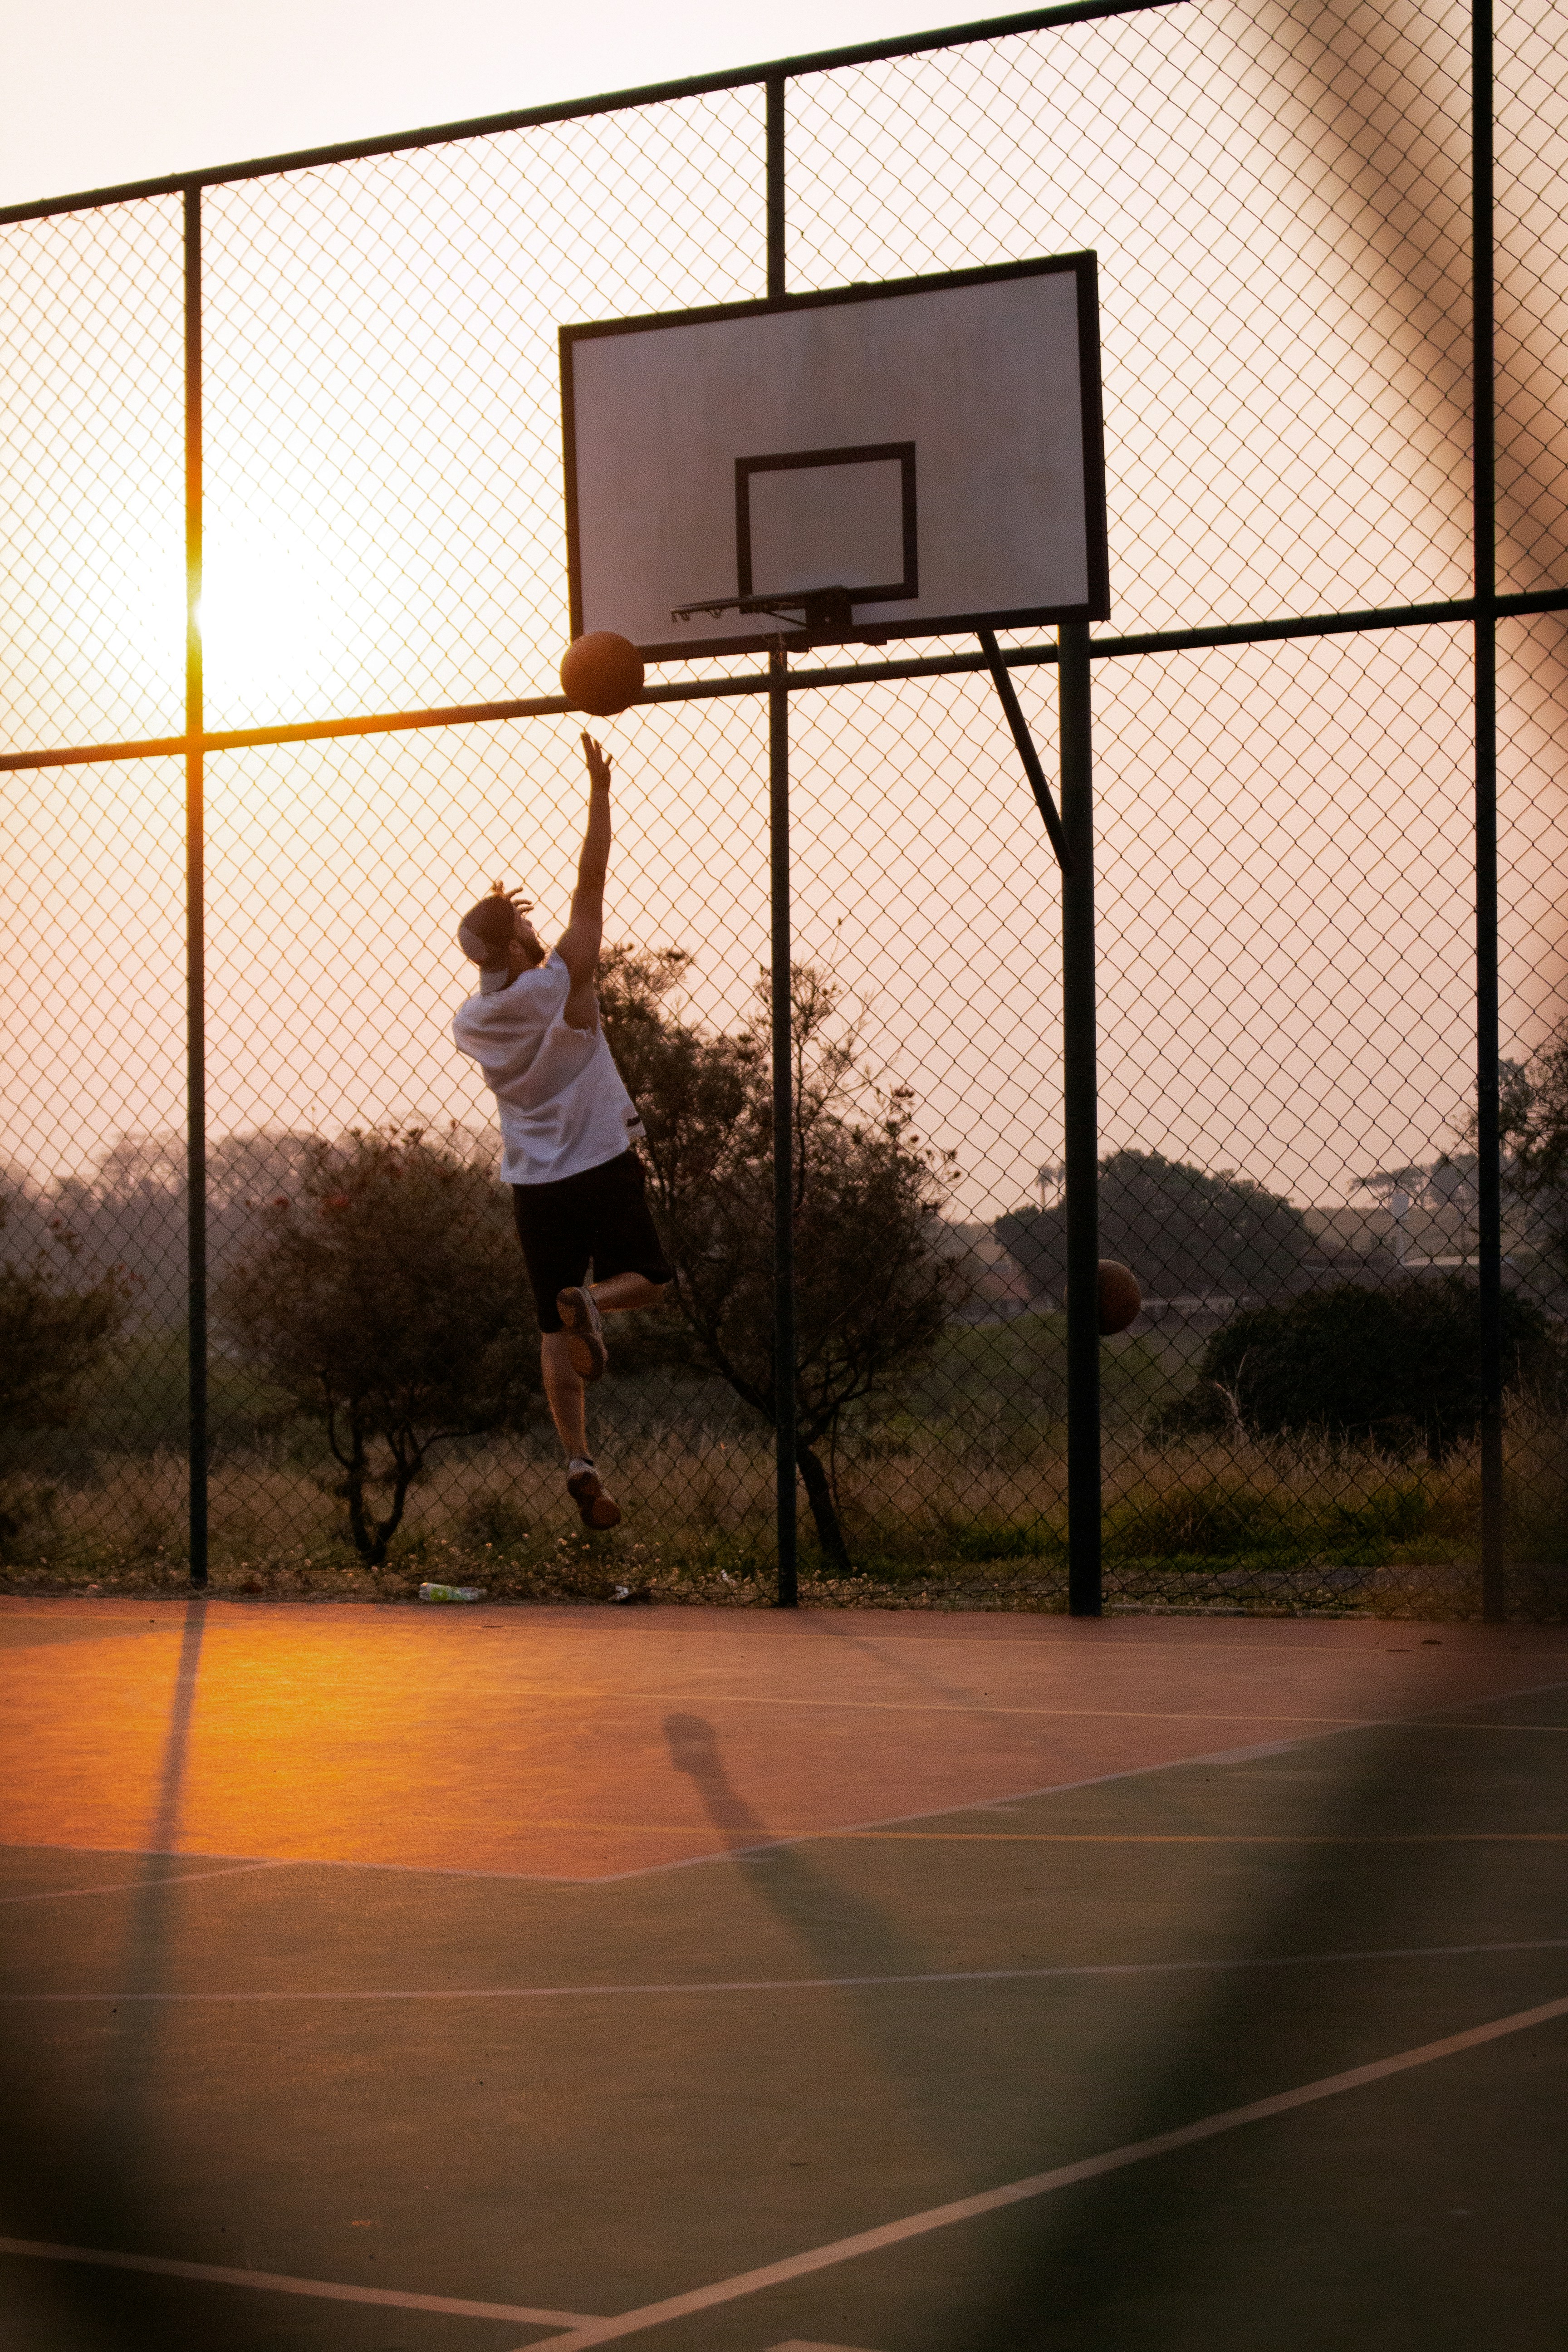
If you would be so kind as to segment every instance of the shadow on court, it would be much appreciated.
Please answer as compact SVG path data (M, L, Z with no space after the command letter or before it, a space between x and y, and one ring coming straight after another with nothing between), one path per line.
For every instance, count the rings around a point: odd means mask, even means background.
M98 1694L103 1726L61 1721L62 1757L87 1750L106 1810L135 1764L139 1843L7 1851L4 2233L29 2244L231 2266L230 2286L62 2260L0 2258L10 2351L243 2352L511 2352L561 2332L487 2307L623 2313L1531 2008L1568 1987L1562 1898L1568 1657L1384 1629L973 1627L672 1627L661 1646L612 1623L590 1675L584 1625L518 1613L493 1631L363 1617L361 1681L336 1750L322 1747L309 1654L314 1621L192 1605L133 1644L77 1620L92 1673L68 1674L69 1643L26 1646L15 1705L47 1726L49 1694ZM1568 2284L1560 2235L1568 2026L1554 2023L1059 2190L632 2330L647 2352L761 2352L791 2342L884 2352L1556 2352ZM309 1818L318 1774L357 1775L395 1807L397 1735L372 1745L379 1659L415 1642L450 1722L497 1679L532 1741L506 1789L548 1829L569 1774L582 1783L575 1839L603 1877L258 1862L191 1851L192 1789L233 1770L238 1736L277 1772L276 1720L299 1723L298 1765L268 1802ZM662 1835L696 1804L705 1862L626 1871L626 1840ZM1031 1793L995 1796L994 1717L1040 1755ZM819 1827L783 1833L810 1789ZM949 1801L920 1811L907 1794L941 1784ZM595 1843L616 1791L616 1844ZM835 1827L830 1780L849 1766Z
M180 1885L179 1833L207 1610L205 1599L194 1597L184 1604L179 1649L145 1848L131 1872L113 1963L117 1979L135 1998L93 2021L94 2056L89 2101L74 2118L64 2113L48 2068L5 2068L5 2196L6 2234L48 2242L66 2211L85 2248L136 2251L163 2243L167 2216L147 2189L163 2073L180 2058L155 1996L165 1989ZM17 2340L108 2347L180 2342L191 2316L174 2307L163 2282L128 2280L123 2273L73 2263L14 2264L5 2289ZM230 2297L222 2315L222 2337L243 2352L279 2342L268 2315L242 2298Z
M1568 2144L1560 2128L1568 2081L1568 2022L1559 2021L1488 2052L1467 2053L1055 2194L990 2231L990 2290L952 2339L954 2352L1318 2352L1376 2344L1386 2352L1550 2352L1568 2322L1568 2259L1559 2224L1568 2200ZM1545 1721L1527 1757L1458 1690L1422 1724L1373 1728L1247 1767L1259 1816L1291 1821L1284 1863L1255 1870L1250 1966L1215 1976L1178 2043L1147 2048L1142 2094L1121 2125L1125 2145L1568 1993L1568 1923L1560 1903L1565 1724ZM1413 1957L1312 1966L1301 1955L1394 1952ZM1474 1949L1563 1937L1558 1952Z

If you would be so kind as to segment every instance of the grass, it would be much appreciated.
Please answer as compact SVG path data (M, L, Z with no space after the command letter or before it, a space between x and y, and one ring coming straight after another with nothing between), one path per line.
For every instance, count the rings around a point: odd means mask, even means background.
M752 1605L773 1595L773 1444L722 1384L669 1369L626 1370L595 1395L595 1446L627 1517L610 1537L586 1535L571 1507L542 1410L521 1434L445 1450L416 1489L385 1570L373 1576L350 1548L321 1432L242 1367L217 1355L212 1366L211 1574L219 1592L411 1597L424 1580L480 1584L497 1597L605 1599L623 1591ZM1459 1449L1441 1469L1401 1464L1350 1445L1254 1441L1240 1433L1149 1443L1142 1426L1191 1376L1190 1348L1154 1335L1108 1342L1105 1356L1104 1559L1110 1606L1315 1607L1475 1613L1480 1474L1473 1449ZM836 1584L823 1575L803 1496L802 1566L811 1598L918 1606L1065 1607L1067 1499L1062 1317L1028 1315L996 1324L951 1327L897 1407L848 1423L829 1457L857 1577ZM0 1573L12 1588L135 1591L180 1587L186 1578L184 1333L141 1332L100 1377L70 1430L44 1434L0 1472ZM1561 1614L1568 1589L1568 1435L1548 1412L1517 1412L1508 1438L1510 1555L1534 1565L1532 1610Z
M213 1588L222 1593L410 1598L422 1580L479 1584L496 1598L610 1599L618 1591L753 1606L772 1598L773 1453L769 1434L719 1423L651 1426L645 1399L630 1396L599 1416L599 1454L627 1517L610 1537L587 1536L565 1496L554 1449L532 1433L447 1453L415 1493L385 1570L372 1576L347 1545L325 1466L300 1460L288 1431L220 1453L212 1469ZM1358 1448L1209 1439L1152 1446L1128 1421L1107 1433L1104 1546L1110 1605L1371 1609L1380 1613L1475 1614L1479 1475L1474 1450L1459 1450L1441 1470L1398 1465ZM836 1466L844 1521L860 1575L837 1583L822 1577L803 1503L803 1569L813 1601L1048 1608L1065 1606L1066 1454L1060 1425L1011 1423L985 1435L908 1416L841 1445ZM178 1588L185 1577L185 1465L172 1449L104 1452L86 1475L12 1478L5 1555L10 1589L125 1591ZM1520 1419L1509 1434L1512 1553L1539 1566L1538 1607L1559 1614L1568 1582L1568 1441L1554 1423Z

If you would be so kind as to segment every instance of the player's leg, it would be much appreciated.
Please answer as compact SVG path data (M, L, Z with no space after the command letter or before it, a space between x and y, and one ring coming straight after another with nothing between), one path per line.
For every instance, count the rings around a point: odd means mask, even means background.
M626 1270L588 1286L595 1302L602 1313L631 1311L657 1307L664 1300L668 1286L667 1282L655 1280L639 1272Z
M589 1244L579 1178L568 1178L551 1184L512 1187L515 1216L542 1333L541 1366L546 1402L567 1459L566 1487L585 1526L601 1532L619 1524L621 1510L605 1490L587 1446L584 1384L572 1335L565 1329L557 1303L558 1295L582 1285L588 1272Z
M607 1360L601 1319L604 1313L633 1311L658 1305L672 1276L647 1204L645 1171L636 1151L630 1151L574 1181L582 1184L595 1279L563 1287L556 1299L557 1313L573 1344L573 1361L584 1380L598 1379Z
M585 1387L572 1360L568 1336L563 1329L542 1334L542 1373L546 1402L555 1428L568 1459L587 1458L585 1415Z
M637 1272L627 1270L596 1281L564 1287L557 1294L556 1307L571 1346L572 1360L583 1381L596 1381L607 1367L608 1355L601 1318L605 1313L633 1311L658 1306L664 1298L666 1285Z

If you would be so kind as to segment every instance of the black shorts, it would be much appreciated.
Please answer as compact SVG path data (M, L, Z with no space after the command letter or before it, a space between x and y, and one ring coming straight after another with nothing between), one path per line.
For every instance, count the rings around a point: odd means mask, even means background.
M563 1328L555 1302L559 1290L585 1282L591 1263L595 1281L602 1282L619 1273L637 1273L659 1285L673 1278L646 1200L646 1170L634 1149L608 1161L557 1181L511 1187L515 1219L542 1332L556 1332Z

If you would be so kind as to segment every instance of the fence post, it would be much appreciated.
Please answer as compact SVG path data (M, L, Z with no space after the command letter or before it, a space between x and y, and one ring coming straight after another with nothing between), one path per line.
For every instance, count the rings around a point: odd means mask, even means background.
M774 1387L778 1606L793 1607L798 1604L795 1276L794 1254L794 1084L792 1042L790 836L789 824L789 722L786 651L776 642L769 655L772 1085L774 1190Z
M205 950L205 859L204 685L200 605L203 580L203 458L201 192L191 186L184 197L185 566L186 581L185 751L185 899L187 1123L187 1303L189 1576L193 1588L205 1588L208 1580L208 1397Z
M767 75L765 84L766 293L771 300L781 298L787 292L785 247L786 227L786 177L785 109L787 77L780 71Z
M1471 0L1472 190L1472 362L1475 646L1474 670L1477 1107L1479 1346L1479 1377L1481 1394L1481 1602L1484 1620L1500 1622L1506 1614L1502 1421L1499 912L1497 771L1497 625L1494 332L1493 0Z
M1067 1244L1068 1606L1073 1615L1099 1616L1102 1604L1098 1182L1097 1033L1089 652L1087 623L1068 623L1058 632L1062 825L1072 864L1063 877L1063 1046Z
M778 1606L798 1605L794 1214L794 1109L791 972L791 900L787 656L781 639L769 653L770 848L773 1138L774 1178L774 1407ZM786 292L785 75L773 72L765 80L766 283L770 300Z

